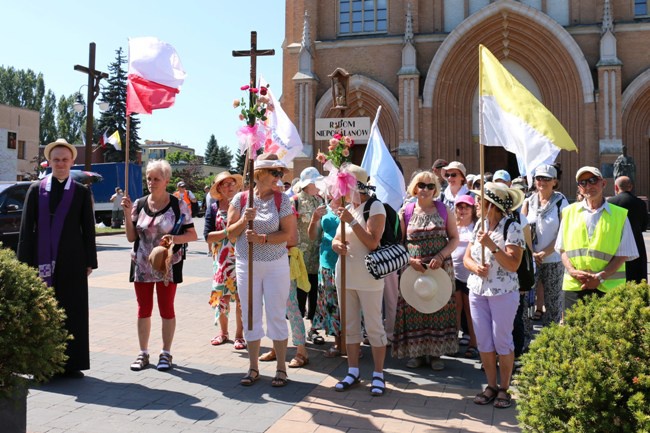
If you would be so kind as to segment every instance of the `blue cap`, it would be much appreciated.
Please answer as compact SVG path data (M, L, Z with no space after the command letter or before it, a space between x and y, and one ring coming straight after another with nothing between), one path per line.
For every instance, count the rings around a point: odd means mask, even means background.
M498 170L494 173L493 178L493 182L495 182L498 180L502 180L506 182L511 182L511 177L509 173L505 170Z

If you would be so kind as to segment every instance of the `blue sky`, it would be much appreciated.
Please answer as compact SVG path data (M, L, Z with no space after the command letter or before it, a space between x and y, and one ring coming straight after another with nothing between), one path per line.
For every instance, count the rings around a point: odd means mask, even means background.
M17 0L3 3L0 31L0 65L43 72L46 87L54 91L57 96L74 94L88 80L86 75L73 70L75 63L87 66L89 43L96 42L96 68L108 73L108 66L115 58L115 50L121 46L127 53L129 37L156 36L175 47L188 75L172 108L154 111L152 115L141 115L140 138L173 141L195 148L197 153L203 156L209 136L214 133L219 144L236 148L235 130L241 125L231 101L242 96L240 86L249 82L249 58L232 58L231 51L250 48L250 31L258 32L258 49L276 49L275 57L258 57L257 73L266 79L277 97L281 96L282 55L285 3L280 0L187 0L183 2L163 0L115 0L107 2L58 0Z

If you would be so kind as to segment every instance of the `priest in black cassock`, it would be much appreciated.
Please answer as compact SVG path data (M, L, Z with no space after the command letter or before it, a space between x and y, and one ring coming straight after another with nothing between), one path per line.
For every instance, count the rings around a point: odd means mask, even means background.
M67 343L66 354L68 358L65 368L65 376L79 378L84 377L82 370L90 369L89 350L88 277L97 264L94 217L90 190L70 177L70 170L77 155L75 147L62 138L45 146L44 155L52 169L52 173L40 181L32 184L28 191L23 211L18 248L18 259L38 269L40 277L50 286L54 288L56 298L67 315L64 327L75 337Z

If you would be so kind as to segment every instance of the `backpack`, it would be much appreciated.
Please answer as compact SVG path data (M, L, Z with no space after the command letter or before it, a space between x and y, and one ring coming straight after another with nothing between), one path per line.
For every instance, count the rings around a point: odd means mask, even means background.
M170 234L177 235L183 234L184 230L182 226L184 221L184 215L181 213L179 199L173 195L170 194L170 204L175 216L176 221ZM183 262L186 258L187 243L183 244L174 244L172 251L175 253L181 249L182 249L182 259L177 263L172 265L172 273L174 278L173 283L182 283L182 272ZM136 210L138 215L140 214L146 202L148 195L146 195L137 200ZM131 261L129 282L135 282L135 265L134 261ZM133 252L137 253L139 246L139 237L135 239Z
M520 292L527 292L533 288L535 284L535 279L533 257L532 252L525 242L525 246L520 264L517 270L518 279L520 288L519 289ZM503 233L504 242L506 240L509 227L513 221L520 223L520 217L518 212L513 212L512 217L508 217L505 223Z
M395 210L389 205L385 203L381 203L384 207L386 215L384 230L380 242L381 246L389 245L397 243L401 243L402 235L398 216ZM367 222L371 206L374 201L379 201L376 197L372 196L365 202L363 213L364 220Z
M445 226L446 227L448 215L448 209L444 203L438 200L434 200L434 203L438 212L442 218ZM415 202L408 202L404 209L404 213L405 229L407 228L410 220L413 214L415 206Z

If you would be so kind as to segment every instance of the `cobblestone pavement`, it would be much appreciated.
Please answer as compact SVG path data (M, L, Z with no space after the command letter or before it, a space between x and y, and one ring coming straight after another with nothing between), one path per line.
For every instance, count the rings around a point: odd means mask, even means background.
M472 404L472 398L486 383L477 361L456 357L445 358L446 368L440 373L424 368L414 370L405 368L405 362L388 357L386 364L387 393L382 397L370 397L369 385L372 368L370 347L363 347L364 356L361 362L362 384L348 392L338 393L332 389L337 380L346 374L345 358L328 359L321 355L331 344L331 338L322 346L308 344L310 363L303 368L289 370L289 384L284 388L272 388L270 384L276 363L260 363L262 379L249 388L238 385L247 368L247 353L233 349L232 342L215 348L208 343L217 332L213 325L213 313L208 304L211 264L202 241L192 243L185 266L185 282L179 286L176 300L177 330L173 347L174 370L159 373L154 367L134 373L128 367L138 353L136 326L136 304L132 286L128 281L129 246L122 234L98 238L100 268L90 277L91 368L83 379L58 379L30 390L28 401L28 433L89 433L246 432L305 433L344 432L357 433L377 431L406 433L433 432L518 432L515 407L504 410ZM152 361L161 346L159 318L154 310L151 344ZM270 340L263 340L263 350L270 347ZM288 360L296 350L289 348ZM202 233L202 222L198 222L198 232Z

